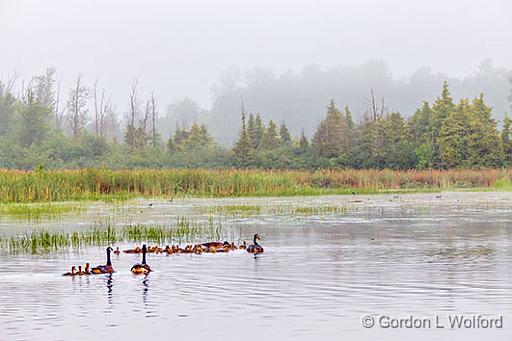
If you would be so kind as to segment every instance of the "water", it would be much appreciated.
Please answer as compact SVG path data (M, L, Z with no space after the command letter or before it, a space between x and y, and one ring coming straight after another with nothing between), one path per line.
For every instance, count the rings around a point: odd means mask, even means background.
M430 340L509 340L512 333L512 197L509 193L444 193L440 199L435 194L368 196L331 196L300 198L210 199L191 199L174 201L138 200L121 206L94 204L85 212L57 220L32 222L3 218L0 227L1 234L15 233L41 227L81 228L106 217L120 221L167 222L181 215L193 216L197 219L208 219L204 207L240 204L258 205L264 207L260 215L245 217L218 214L214 219L220 219L237 242L239 232L247 241L256 231L261 235L265 253L257 257L238 250L227 254L177 255L149 255L147 260L154 270L148 277L132 275L129 271L132 264L140 261L140 256L124 254L113 257L115 274L66 278L59 275L74 264L104 264L104 249L93 247L78 252L66 251L43 255L2 255L0 278L0 340L90 340L104 337L127 340L160 338L231 340L254 338L289 340L315 340L321 337L338 340L390 340L403 339ZM494 318L502 315L503 329L449 329L447 317L455 314L478 315ZM447 328L405 329L386 329L378 326L381 314L399 318L415 317L434 321L436 315ZM347 207L347 212L308 215L268 214L268 209L323 205ZM362 327L362 316L374 316L376 325L372 328Z

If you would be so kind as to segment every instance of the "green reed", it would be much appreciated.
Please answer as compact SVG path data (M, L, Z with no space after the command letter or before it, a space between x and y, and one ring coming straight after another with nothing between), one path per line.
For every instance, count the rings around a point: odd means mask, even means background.
M410 170L319 170L311 171L289 170L247 170L225 169L214 170L198 169L155 169L133 170L81 169L77 170L24 171L16 170L0 170L0 202L43 202L77 200L120 200L143 196L147 197L156 196L171 197L180 196L220 197L245 196L284 196L330 194L373 193L409 191L433 191L451 189L481 188L486 189L511 189L512 169L494 169Z
M220 222L215 222L211 219L202 223L183 217L179 217L174 224L166 225L153 224L151 225L135 224L117 225L109 221L102 224L97 224L86 230L69 232L61 230L39 230L15 237L0 237L0 251L12 253L37 253L52 252L70 248L77 249L90 246L100 246L111 245L122 242L132 242L139 243L143 242L160 243L182 242L201 239L206 240L217 240L226 235Z

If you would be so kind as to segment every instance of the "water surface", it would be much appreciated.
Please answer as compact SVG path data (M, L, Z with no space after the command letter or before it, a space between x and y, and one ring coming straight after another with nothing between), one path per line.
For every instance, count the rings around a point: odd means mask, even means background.
M257 233L261 235L265 253L256 257L240 251L223 254L181 255L149 255L147 260L154 270L148 277L131 275L130 266L139 261L139 256L122 254L113 258L116 274L67 278L59 275L74 264L104 264L104 249L97 247L36 255L3 253L0 276L0 340L91 340L103 337L128 340L158 338L236 340L254 337L272 340L315 340L321 337L337 340L394 340L398 339L435 340L454 340L509 339L512 333L512 196L504 193L458 193L369 196L329 196L298 198L247 198L225 199L137 200L121 204L94 203L82 212L55 220L27 221L5 217L0 222L1 235L14 235L38 228L81 229L107 218L119 222L168 223L180 216L189 216L201 221L209 218L208 208L226 205L251 205L263 207L260 213L245 216L215 213L213 218L222 222L228 236L237 243ZM363 328L361 321L363 315L429 318L456 314L503 316L503 329L403 329ZM293 207L321 207L326 206L347 208L335 213L291 214Z

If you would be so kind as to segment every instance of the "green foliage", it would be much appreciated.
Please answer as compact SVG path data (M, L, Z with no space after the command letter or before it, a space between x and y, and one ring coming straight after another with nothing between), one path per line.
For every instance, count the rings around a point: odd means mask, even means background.
M312 141L312 145L315 152L318 156L328 158L334 158L342 154L347 154L350 141L347 121L342 113L338 109L332 100L327 109L327 115L321 122L316 131Z

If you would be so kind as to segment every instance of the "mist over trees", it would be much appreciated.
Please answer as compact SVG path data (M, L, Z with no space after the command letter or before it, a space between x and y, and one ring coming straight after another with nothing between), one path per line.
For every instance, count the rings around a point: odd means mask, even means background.
M163 167L316 168L366 168L419 169L472 168L512 166L511 119L504 113L512 108L512 79L510 71L494 68L485 62L477 73L461 80L444 81L429 72L420 77L416 74L405 80L393 80L385 64L373 62L359 67L347 67L329 71L316 68L305 69L301 75L286 74L275 76L265 70L255 70L243 80L240 73L229 69L214 88L215 99L211 110L203 109L190 98L180 99L166 106L158 101L154 94L142 95L139 79L134 79L130 93L114 100L107 90L101 88L101 82L97 79L90 87L79 74L69 89L61 88L62 76L53 67L27 82L19 80L15 74L0 83L0 168L34 169L40 167L50 168L105 167L118 168ZM480 83L489 92L473 91L472 86ZM453 95L454 90L469 92L461 98ZM122 101L125 111L118 111L115 104ZM504 115L500 127L497 118ZM421 98L413 104L413 97ZM397 107L409 108L404 112Z
M296 136L304 129L307 136L312 136L316 127L322 117L324 105L332 99L343 107L347 106L352 110L354 122L359 122L368 108L366 104L372 89L378 98L384 98L387 111L398 111L405 117L410 117L422 101L432 102L438 95L440 86L445 80L449 83L454 98L470 97L480 93L486 94L486 98L493 108L494 119L502 120L505 112L510 110L507 99L510 89L508 80L512 75L512 70L493 66L491 60L485 60L473 74L463 78L456 78L441 74L434 73L427 67L421 68L406 78L395 78L385 62L376 59L357 66L341 66L325 68L313 65L306 67L299 73L289 72L277 74L268 69L258 68L245 73L235 68L223 72L213 89L214 99L209 119L204 121L211 129L213 135L222 145L230 145L236 136L235 131L225 131L224 126L236 125L239 119L240 105L240 98L243 97L247 111L260 113L264 120L286 121L292 134Z

